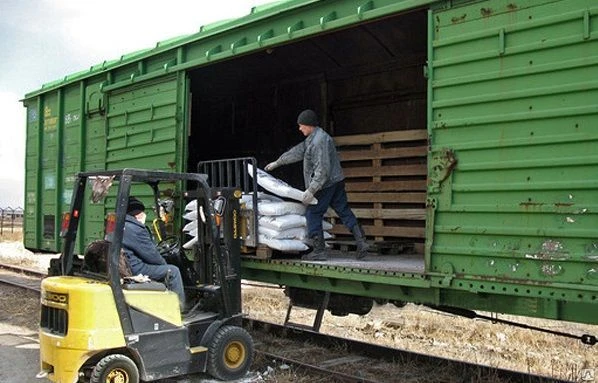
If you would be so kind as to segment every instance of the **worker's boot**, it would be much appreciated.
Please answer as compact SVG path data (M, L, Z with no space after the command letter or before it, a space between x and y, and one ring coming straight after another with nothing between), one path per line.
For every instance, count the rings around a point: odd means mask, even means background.
M356 255L357 259L362 259L368 255L368 250L370 246L367 244L365 235L363 229L357 224L351 229L355 239L357 248L356 251Z
M324 261L328 259L327 252L325 245L325 242L323 237L323 233L321 233L313 236L312 235L313 251L307 254L302 256L301 260Z

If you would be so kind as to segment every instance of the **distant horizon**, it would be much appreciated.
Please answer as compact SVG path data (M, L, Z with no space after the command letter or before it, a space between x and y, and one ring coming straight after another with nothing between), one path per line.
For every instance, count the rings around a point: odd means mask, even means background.
M4 209L8 207L13 208L18 208L16 207L24 208L24 184L22 180L16 180L18 179L0 177L0 208Z

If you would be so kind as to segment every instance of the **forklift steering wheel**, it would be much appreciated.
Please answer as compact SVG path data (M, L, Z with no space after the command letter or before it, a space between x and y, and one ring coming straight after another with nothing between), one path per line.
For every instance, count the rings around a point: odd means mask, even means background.
M158 243L157 248L159 252L163 257L174 256L178 255L180 248L180 243L178 237L174 236L168 236L163 240Z

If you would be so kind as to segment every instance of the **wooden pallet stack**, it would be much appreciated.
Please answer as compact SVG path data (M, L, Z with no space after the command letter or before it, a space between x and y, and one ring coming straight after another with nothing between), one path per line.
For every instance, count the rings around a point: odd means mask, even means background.
M346 187L349 203L369 239L379 243L390 242L410 241L416 244L416 251L423 250L422 242L425 236L427 157L427 131L423 129L386 132L371 134L340 136L334 138L345 176ZM328 215L334 223L333 232L340 242L350 234L333 211L329 210Z

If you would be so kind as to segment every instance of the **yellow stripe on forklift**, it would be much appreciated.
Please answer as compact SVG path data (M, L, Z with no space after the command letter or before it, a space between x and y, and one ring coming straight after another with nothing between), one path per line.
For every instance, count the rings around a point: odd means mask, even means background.
M197 353L209 351L207 350L209 349L203 346L197 346L195 347L190 348L190 353L193 354Z

